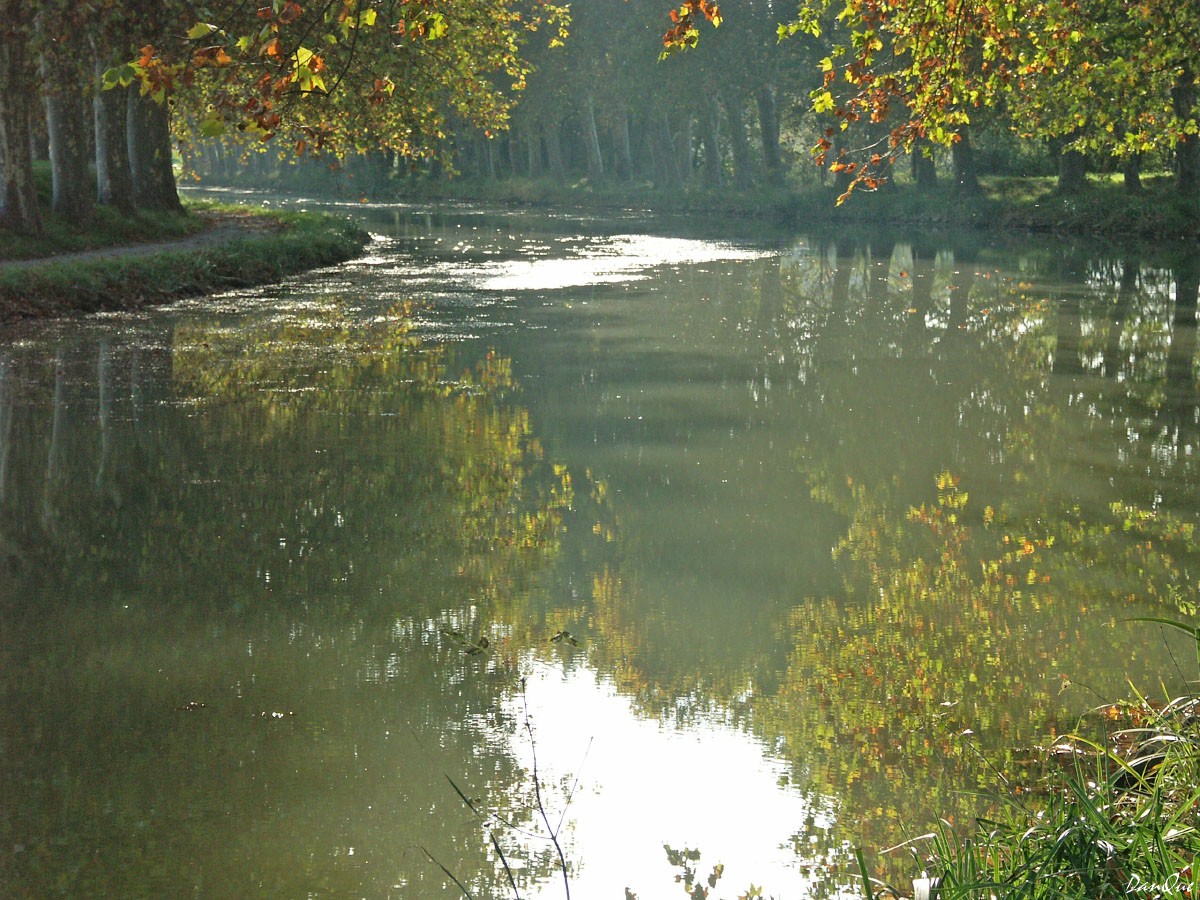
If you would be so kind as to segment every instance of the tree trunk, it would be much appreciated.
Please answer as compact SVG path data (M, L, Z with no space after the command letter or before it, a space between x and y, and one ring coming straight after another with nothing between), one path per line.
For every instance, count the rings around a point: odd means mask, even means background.
M74 222L86 222L92 217L94 205L88 162L88 137L85 131L84 76L76 61L60 56L61 50L43 55L41 68L44 88L44 100L52 177L52 211Z
M517 145L518 139L514 129L509 131L505 139L506 156L508 165L508 169L510 177L515 178L520 175L519 158L519 154Z
M928 139L918 138L914 143L911 153L911 169L912 177L918 192L924 194L928 193L936 188L937 180L936 167L933 152L933 145Z
M0 225L25 234L42 234L42 223L34 183L32 165L32 99L35 95L33 74L26 50L27 44L20 34L14 34L6 29L18 30L14 24L22 21L23 0L0 0L0 28L5 30L0 41L0 124Z
M486 177L490 180L494 181L497 177L497 173L495 161L495 142L493 138L489 137L483 137L482 149L483 163Z
M659 171L659 179L663 188L672 189L682 189L683 181L678 164L677 155L667 112L663 111L659 116L659 137L655 144L655 154L658 163L656 167Z
M617 115L614 136L617 176L623 182L632 181L634 172L633 165L628 112L623 110Z
M1133 153L1126 156L1122 164L1123 184L1126 192L1133 194L1141 193L1143 189L1140 177L1141 163L1141 154Z
M1086 159L1083 154L1076 150L1070 149L1063 149L1060 144L1058 159L1058 171L1056 191L1060 194L1078 194L1086 188Z
M720 140L720 107L717 97L713 93L704 104L704 130L703 134L705 177L710 187L720 187L723 183L723 171Z
M959 140L952 143L952 158L954 173L955 187L958 192L965 195L977 195L981 190L977 174L973 149L970 142L969 126L964 126L958 132Z
M780 129L777 108L775 89L774 84L768 83L758 90L756 96L759 114L763 159L767 182L774 185L781 184L784 176L780 146Z
M125 87L105 91L100 88L100 78L105 67L98 59L95 65L96 77L93 107L95 134L95 155L97 198L99 203L114 207L124 214L132 214L135 206L126 132L127 101Z
M1200 186L1200 137L1194 134L1184 136L1176 146L1176 167L1177 185L1180 193L1193 197ZM1171 91L1173 110L1176 116L1181 119L1189 119L1195 114L1197 89L1194 72L1186 64Z
M135 89L127 92L126 134L135 202L141 209L180 212L182 207L177 190L172 162L169 104L157 103L149 96L143 96Z
M592 96L589 92L585 97L583 112L583 135L586 153L588 177L590 182L596 182L602 180L604 173L604 169L594 111L594 101Z
M531 127L525 131L527 168L529 177L534 179L542 172L542 159L540 139L535 128Z
M694 167L693 137L694 133L694 117L690 111L684 110L678 134L673 141L677 154L677 165L682 183L686 185L690 181Z
M547 122L543 127L544 139L550 172L553 179L560 183L566 181L566 170L562 148L559 123Z
M723 98L729 127L731 152L733 163L735 185L740 190L748 190L752 188L754 180L754 174L749 142L746 134L743 98L726 96Z

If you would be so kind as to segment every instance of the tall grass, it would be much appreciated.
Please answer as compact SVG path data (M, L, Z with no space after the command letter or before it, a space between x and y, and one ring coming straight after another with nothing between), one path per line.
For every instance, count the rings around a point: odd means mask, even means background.
M1138 694L1132 702L1102 708L1099 722L1117 721L1124 726L1090 738L1077 735L1057 740L1054 751L1069 764L1051 768L1038 794L1005 795L993 817L979 819L971 835L963 837L945 823L927 837L927 870L937 878L940 900L1100 900L1131 897L1176 900L1200 897L1200 700L1189 696L1158 704ZM1149 620L1187 631L1196 641L1200 660L1200 629L1156 619ZM889 885L877 890L872 886L863 891L870 897L902 895Z

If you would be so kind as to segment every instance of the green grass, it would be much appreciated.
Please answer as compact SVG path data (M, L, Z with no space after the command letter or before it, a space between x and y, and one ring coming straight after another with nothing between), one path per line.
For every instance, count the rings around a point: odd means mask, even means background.
M45 230L41 236L22 235L0 227L0 261L39 258L62 254L187 236L201 231L208 226L205 220L188 211L183 214L139 212L132 217L124 215L109 207L96 206L93 219L84 222L66 219L50 212L51 176L48 162L39 162L34 165L35 182Z
M1190 705L1180 703L1161 711L1145 710L1153 717L1137 730L1134 758L1098 743L1089 768L1083 761L1051 782L1046 803L1033 806L1010 799L995 818L981 820L972 839L961 839L945 826L933 838L931 869L942 874L941 897L946 900L999 896L1029 900L1076 898L1083 900L1137 896L1183 896L1200 894L1200 838L1197 805L1200 795L1200 730L1179 713ZM1146 756L1148 772L1135 760Z
M57 216L47 215L44 222L45 233L37 237L19 234L0 228L0 261L28 259L187 236L202 231L208 224L194 214L156 213L140 212L132 217L125 216L108 207L97 207L95 217L91 222L83 224L67 221Z
M1100 900L1132 897L1171 900L1200 897L1200 701L1186 696L1159 705L1139 696L1133 702L1103 707L1092 716L1088 730L1096 736L1059 738L1048 757L1068 761L1050 766L1037 791L1006 791L994 815L978 820L972 833L964 837L945 823L924 839L929 845L924 871L940 878L940 900ZM863 893L868 897L901 896L901 892L872 878ZM1200 629L1155 619L1147 621L1179 627L1200 641ZM1124 726L1112 731L1114 721Z
M276 282L288 275L350 259L359 253L369 237L351 221L336 216L288 211L256 211L252 214L267 221L271 227L247 231L246 237L213 244L134 257L113 257L48 263L31 268L0 268L0 322L102 310L128 309L221 290ZM246 215L246 208L195 204L189 216L206 228L201 212Z

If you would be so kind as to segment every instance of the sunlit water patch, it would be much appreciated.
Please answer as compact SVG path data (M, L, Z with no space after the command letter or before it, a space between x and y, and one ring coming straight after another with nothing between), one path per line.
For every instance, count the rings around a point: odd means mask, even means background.
M753 884L763 889L763 896L804 897L813 889L812 876L800 868L794 836L812 828L828 828L835 819L833 804L779 788L788 778L788 763L717 715L702 717L684 729L640 716L607 678L587 668L565 669L528 659L525 692L508 699L508 715L524 722L527 708L533 736L521 731L513 737L518 758L532 770L535 752L539 773L548 785L560 785L544 798L552 825L563 824L560 840L570 855L572 897L621 898L626 888L639 897L652 898L682 893L675 880L684 870L667 851L695 851L690 862L701 884L720 866L715 896L740 896ZM544 900L562 900L563 883L552 879L529 896Z

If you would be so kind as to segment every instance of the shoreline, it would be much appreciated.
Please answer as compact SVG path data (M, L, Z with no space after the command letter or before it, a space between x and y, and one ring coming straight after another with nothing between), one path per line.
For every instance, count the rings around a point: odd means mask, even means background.
M108 311L128 311L228 289L273 284L290 275L346 261L360 254L370 240L368 233L350 220L325 213L307 213L193 205L188 213L211 220L204 230L163 241L120 244L58 255L0 261L0 328L10 328L20 322Z

